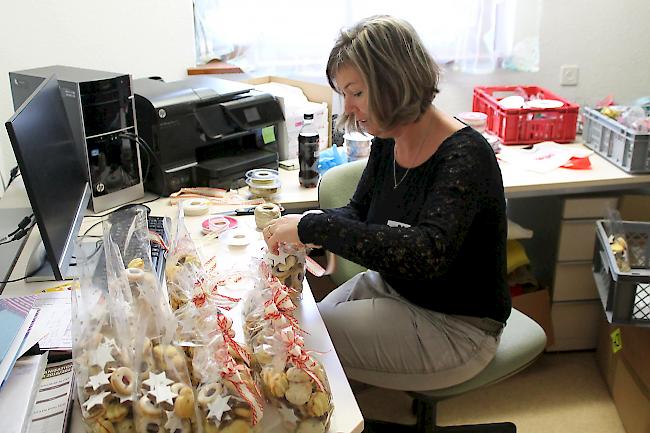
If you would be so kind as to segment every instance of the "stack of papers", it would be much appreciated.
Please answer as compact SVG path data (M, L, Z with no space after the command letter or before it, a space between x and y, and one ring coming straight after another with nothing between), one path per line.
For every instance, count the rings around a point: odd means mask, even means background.
M523 148L519 147L514 147L502 146L497 158L512 164L524 170L540 173L547 173L567 164L573 158L585 158L591 155L593 151L586 149L563 145L553 142L542 142L531 147L529 146Z
M71 339L71 297L68 291L61 292L51 292L38 294L34 303L33 307L39 311L33 327L30 333L36 340L32 345L38 342L40 350L63 351L71 351L72 342Z
M42 377L31 415L31 424L29 428L29 433L62 433L67 431L67 425L73 405L74 386L73 365L73 360L66 360L66 361L48 364Z
M32 414L32 410L34 403L37 391L39 387L47 359L47 354L24 357L16 362L14 367L6 382L0 391L0 415L3 420L2 430L6 432L26 433L28 429Z
M32 308L36 297L34 296L26 296L24 297L0 299L0 386L4 383L15 363L25 343L25 339L36 316L37 310Z

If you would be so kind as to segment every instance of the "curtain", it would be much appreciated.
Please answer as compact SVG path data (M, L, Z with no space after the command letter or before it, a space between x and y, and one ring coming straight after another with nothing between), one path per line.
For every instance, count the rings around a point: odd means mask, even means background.
M371 3L349 0L334 0L310 3L292 0L259 1L251 0L194 0L197 64L203 64L218 59L230 62L249 72L254 70L272 73L290 73L302 75L322 75L328 56L341 28L348 27L362 18L376 14L388 14L405 19L412 24L438 64L450 64L454 69L471 73L487 73L500 66L518 70L536 70L538 63L538 34L542 0L436 0L425 2L410 0L375 0Z

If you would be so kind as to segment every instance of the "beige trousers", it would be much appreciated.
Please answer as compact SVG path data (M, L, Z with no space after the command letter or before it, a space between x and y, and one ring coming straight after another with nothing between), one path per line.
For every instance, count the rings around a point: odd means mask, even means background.
M501 323L488 318L481 319L441 314L412 304L392 289L376 271L366 271L356 276L336 289L317 305L330 335L339 358L349 379L389 389L419 391L445 388L467 381L486 367L493 358L497 348L501 331Z

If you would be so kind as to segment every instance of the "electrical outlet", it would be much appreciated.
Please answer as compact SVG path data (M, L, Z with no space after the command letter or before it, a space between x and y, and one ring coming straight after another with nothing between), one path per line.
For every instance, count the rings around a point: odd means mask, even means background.
M578 85L579 77L579 67L576 65L561 65L560 84L563 86L574 86Z

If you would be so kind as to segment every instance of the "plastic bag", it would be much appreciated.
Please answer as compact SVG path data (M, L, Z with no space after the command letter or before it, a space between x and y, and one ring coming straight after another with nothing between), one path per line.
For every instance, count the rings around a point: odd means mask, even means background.
M304 349L304 342L292 327L287 327L268 339L266 344L257 346L253 350L259 360L266 358L269 362L261 364L261 369L257 375L262 385L262 391L267 400L278 409L287 430L291 432L298 432L307 431L317 433L323 433L327 430L333 409L331 390L325 371L321 363L312 356L310 352Z
M194 348L193 368L197 385L197 399L203 431L207 433L215 432L244 432L257 431L263 415L263 398L248 366L232 357L232 341L228 341L231 337L223 338L230 333L230 328L226 325L227 332L222 333L218 331L207 344ZM225 316L220 316L216 319L223 324Z
M303 282L305 275L306 248L287 244L279 244L279 253L277 256L268 250L263 260L268 267L260 268L264 277L268 279L269 275L265 274L267 269L270 270L270 274L277 279L288 288L291 297L294 303L302 299Z
M608 218L606 227L607 231L610 250L614 256L616 264L620 272L631 272L630 260L626 236L619 211L611 208L607 210Z
M324 150L320 151L319 158L318 166L318 170L321 175L331 168L348 162L348 156L346 152L341 150L335 143L332 146Z

